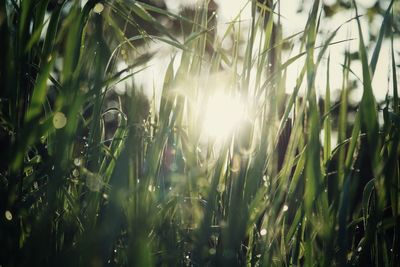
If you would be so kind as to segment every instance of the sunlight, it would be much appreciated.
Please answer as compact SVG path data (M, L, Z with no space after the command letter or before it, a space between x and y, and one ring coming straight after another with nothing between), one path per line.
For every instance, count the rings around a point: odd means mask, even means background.
M240 124L244 118L245 109L243 104L238 97L234 97L230 95L221 93L217 93L209 98L206 106L203 124L203 131L207 136L218 140L222 140L234 131Z

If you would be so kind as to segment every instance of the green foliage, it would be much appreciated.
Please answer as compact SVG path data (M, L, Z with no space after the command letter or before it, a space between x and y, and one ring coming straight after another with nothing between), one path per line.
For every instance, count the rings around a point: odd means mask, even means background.
M82 7L79 1L30 1L0 0L0 144L2 151L0 158L0 266L296 266L397 266L399 261L400 232L399 158L400 122L395 45L391 36L391 53L393 97L388 97L382 110L374 98L371 81L375 72L385 32L394 30L394 0L385 12L375 48L369 63L358 14L359 57L361 61L363 97L357 108L354 122L348 122L351 56L347 54L343 66L343 81L339 106L331 105L329 48L341 25L324 40L318 40L322 9L328 12L327 7L315 0L303 32L282 38L279 9L270 1L251 1L252 19L245 43L234 42L229 51L221 43L227 38L238 39L242 33L237 19L229 24L222 40L215 39L213 17L207 0L187 18L139 1L104 1L90 0ZM213 93L218 79L223 79L225 90L239 96L255 109L241 126L222 141L204 138L201 133L202 108ZM159 107L155 99L147 99L141 90L132 83L122 97L112 92L115 86L130 79L143 69L151 54L137 56L136 46L153 41L162 42L178 50L181 56L172 58L164 76ZM319 67L327 56L325 97L323 106L317 97L316 76L326 72ZM177 38L157 17L170 17L180 24L183 36ZM286 68L304 58L298 77L288 77ZM285 61L282 55L295 42L300 42L300 50ZM285 94L287 79L296 79L292 95ZM117 64L125 60L127 68L117 71ZM338 132L338 144L333 148L333 132ZM118 103L118 107L106 108L111 99ZM301 88L306 88L305 96L300 94Z

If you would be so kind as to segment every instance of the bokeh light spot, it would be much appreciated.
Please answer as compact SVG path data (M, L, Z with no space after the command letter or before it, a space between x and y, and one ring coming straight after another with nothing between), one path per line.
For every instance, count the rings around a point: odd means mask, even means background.
M67 123L67 119L63 112L56 112L54 115L53 120L53 124L56 129L60 129L64 127L65 127L66 123Z
M104 5L101 3L97 3L93 9L94 12L98 14L100 14L104 9Z

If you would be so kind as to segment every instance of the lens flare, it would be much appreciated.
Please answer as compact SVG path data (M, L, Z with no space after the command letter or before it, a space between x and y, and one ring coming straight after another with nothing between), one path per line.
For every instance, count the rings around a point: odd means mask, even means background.
M243 104L238 97L234 97L230 95L221 93L217 93L216 95L210 96L206 105L204 118L203 125L203 131L207 136L211 138L220 140L226 138L238 127L245 117L245 109Z

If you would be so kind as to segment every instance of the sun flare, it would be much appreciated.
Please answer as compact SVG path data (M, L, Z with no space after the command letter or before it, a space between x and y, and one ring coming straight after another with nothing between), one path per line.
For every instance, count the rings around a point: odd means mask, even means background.
M237 97L226 94L221 93L217 93L209 98L206 105L204 118L203 125L203 131L208 137L220 140L226 138L238 127L245 117L245 108L243 102Z

